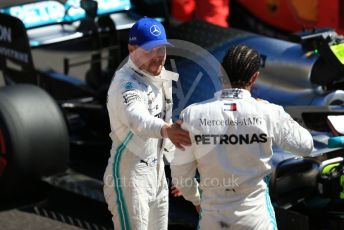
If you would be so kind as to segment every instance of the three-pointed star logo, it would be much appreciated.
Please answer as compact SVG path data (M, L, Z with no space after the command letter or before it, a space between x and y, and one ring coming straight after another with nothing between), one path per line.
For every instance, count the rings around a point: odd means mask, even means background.
M156 25L152 25L150 28L150 33L155 36L159 36L161 33L161 32L158 26Z

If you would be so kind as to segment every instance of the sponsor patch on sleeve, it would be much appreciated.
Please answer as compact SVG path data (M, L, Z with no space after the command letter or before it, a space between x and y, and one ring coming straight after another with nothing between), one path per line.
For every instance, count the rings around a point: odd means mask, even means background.
M129 105L133 103L138 101L142 101L142 99L137 91L127 91L123 93L122 94L124 104Z

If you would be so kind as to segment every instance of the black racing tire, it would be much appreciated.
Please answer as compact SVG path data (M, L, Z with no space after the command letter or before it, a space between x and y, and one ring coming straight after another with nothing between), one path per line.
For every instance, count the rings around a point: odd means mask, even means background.
M66 170L69 157L69 140L68 131L64 117L59 107L52 97L42 89L33 85L13 85L0 88L0 185L2 191L6 190L10 192L13 188L7 190L6 186L11 187L24 183L29 179L38 179L45 176L49 176Z

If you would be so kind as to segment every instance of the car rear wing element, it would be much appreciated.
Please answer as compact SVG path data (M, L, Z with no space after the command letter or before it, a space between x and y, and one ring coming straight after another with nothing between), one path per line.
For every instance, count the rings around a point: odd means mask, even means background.
M338 118L344 123L344 117L343 119L344 111L344 106L340 105L336 106L286 106L285 109L293 118L295 120L301 125L306 128L311 130L325 132L329 132L331 131L330 127L328 123L328 116L337 116L342 115Z
M3 14L0 13L0 59L3 63L7 59L25 68L25 67L32 68L33 65L29 41L24 24L18 18Z

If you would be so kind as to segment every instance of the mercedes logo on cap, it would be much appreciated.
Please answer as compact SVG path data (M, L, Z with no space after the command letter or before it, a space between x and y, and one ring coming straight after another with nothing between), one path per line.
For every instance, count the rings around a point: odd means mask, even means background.
M161 33L161 32L158 26L156 25L152 25L150 28L150 33L155 36L159 36Z

